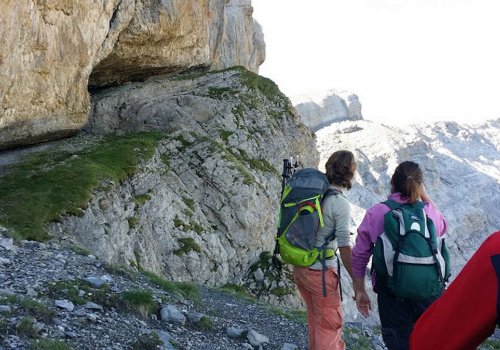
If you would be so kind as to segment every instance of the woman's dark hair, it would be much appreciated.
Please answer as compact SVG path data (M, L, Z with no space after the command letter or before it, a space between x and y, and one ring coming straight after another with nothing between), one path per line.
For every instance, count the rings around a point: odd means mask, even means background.
M393 187L393 191L401 193L401 196L408 199L410 203L414 203L419 200L421 193L421 186L423 182L423 175L422 171L417 163L410 161L405 161L398 165L391 179L391 183Z
M349 189L351 189L352 185L352 180L354 176L356 169L356 161L354 156L352 152L345 150L341 150L333 153L329 158L325 166L326 170L326 175L330 183Z

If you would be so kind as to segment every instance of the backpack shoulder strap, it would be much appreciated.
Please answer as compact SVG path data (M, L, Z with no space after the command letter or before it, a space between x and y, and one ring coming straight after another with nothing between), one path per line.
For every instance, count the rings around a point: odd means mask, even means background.
M421 201L418 201L414 203L399 203L391 199L389 199L381 203L386 205L392 210L394 210L404 206L411 206L416 207L420 209L423 209L425 205L426 204Z
M323 195L321 201L321 205L328 196L333 195L337 195L341 193L342 193L339 189L333 188L328 188Z
M399 203L393 200L389 199L383 202L381 202L390 208L390 210L394 210L397 209L402 206L402 203Z

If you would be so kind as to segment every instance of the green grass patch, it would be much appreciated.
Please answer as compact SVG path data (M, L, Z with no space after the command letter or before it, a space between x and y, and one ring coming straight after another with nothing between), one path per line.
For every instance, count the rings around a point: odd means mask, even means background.
M122 299L127 310L135 312L142 316L143 318L147 318L151 314L156 313L159 307L158 302L154 300L151 292L142 290L136 290L132 291L127 291L122 294Z
M30 315L34 317L38 320L41 320L46 323L50 321L55 317L56 313L55 311L51 310L45 305L35 300L28 299L24 299L21 303L21 307Z
M195 203L194 199L186 197L183 196L182 199L183 201L190 210L194 212L195 210Z
M277 176L281 176L277 169L270 164L266 159L256 159L249 156L244 150L238 149L238 154L234 151L230 152L236 157L241 158L248 164L250 168L254 169L259 170L262 172L268 172L272 173Z
M30 338L36 338L38 335L34 325L35 320L33 318L29 317L23 317L16 326L16 331L18 335L21 335L26 336Z
M31 350L72 350L73 348L67 344L62 340L40 339L41 340L37 340L28 348Z
M88 250L82 247L76 245L72 245L68 248L75 253L83 256L87 256L91 255L91 252Z
M182 134L174 138L181 144L179 147L176 148L180 151L182 151L189 147L193 144L193 142L186 140Z
M162 153L160 157L163 164L169 169L171 166L171 159L169 155L165 153Z
M368 337L364 335L362 331L357 328L348 327L344 327L343 332L343 339L346 344L346 348L350 349L369 350L373 348L372 342Z
M307 324L307 319L306 312L302 310L280 308L273 306L265 306L270 312L274 314L285 318L296 323Z
M87 298L84 296L80 296L80 292L82 285L82 281L59 281L55 282L49 282L48 287L48 293L49 297L67 299L75 304L79 305L83 305L87 302Z
M202 316L200 320L196 325L200 330L205 331L209 331L213 330L214 327L213 322L211 318L207 316Z
M128 218L127 220L130 228L132 228L136 227L138 222L138 218L135 216Z
M288 101L288 99L279 89L277 85L270 79L260 76L255 73L250 71L243 67L235 67L240 71L242 80L245 85L249 88L254 90L258 90L268 99L274 102Z
M19 298L18 296L14 294L15 295L1 295L0 298L0 304L16 304L19 302Z
M159 349L160 346L164 345L160 338L156 332L152 332L148 334L141 334L135 341L130 344L130 349L133 350L155 350Z
M176 216L174 219L174 226L177 228L181 228L185 232L191 231L195 232L199 235L203 233L206 230L199 224L194 222L188 223L183 222L183 221ZM188 212L187 216L192 216L192 212L190 215Z
M234 94L237 92L232 89L233 88L226 87L216 88L218 87L209 87L208 92L208 96L213 99L222 100L229 97Z
M257 302L257 299L252 296L248 293L244 287L234 284L227 284L217 289L219 290L237 297L244 300L252 302Z
M230 131L221 129L220 131L219 129L219 136L226 142L227 142L229 137L234 134L232 133L234 132Z
M281 297L292 294L293 292L292 290L287 288L281 287L275 287L269 291L269 293L276 296Z
M152 197L148 194L144 194L142 195L138 195L134 197L134 202L137 206L141 206L144 205L145 202L150 200L151 198Z
M201 252L201 248L200 247L195 241L193 238L187 237L189 238L181 238L178 240L181 245L181 248L175 251L174 252L175 255L180 256L189 253L190 251Z
M150 282L156 285L164 290L168 292L181 294L185 298L195 301L199 303L200 297L198 288L194 285L189 283L183 282L179 282L169 281L151 272L147 271L141 272L148 278Z
M49 282L47 286L47 292L48 296L54 299L67 299L75 304L82 305L89 301L96 303L104 307L116 307L119 303L120 297L111 291L110 287L106 284L102 285L99 289L92 286L87 282L83 280L71 280L69 281L65 281ZM81 296L79 291L83 291L83 295Z
M111 180L115 182L119 182L136 173L139 162L152 157L157 143L163 136L159 133L141 133L122 136L111 135L103 138L99 141L81 150L70 152L58 149L39 153L28 156L20 163L10 167L7 175L0 177L0 224L13 229L15 238L43 241L49 238L46 229L46 224L57 220L63 215L81 215L82 209L86 207L91 197L92 192L98 188L103 180Z

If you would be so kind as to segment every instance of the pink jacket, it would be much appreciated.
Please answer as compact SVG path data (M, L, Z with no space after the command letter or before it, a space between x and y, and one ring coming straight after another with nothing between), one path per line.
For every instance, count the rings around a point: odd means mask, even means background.
M352 251L352 272L354 277L364 277L367 265L372 254L374 245L377 239L383 232L384 215L390 210L388 206L382 203L378 203L368 209L357 231L358 232L355 245ZM441 212L430 203L426 201L424 209L429 218L431 218L436 228L436 232L441 237L447 230L448 225ZM400 193L393 193L388 198L399 203L404 203L408 201L402 198Z

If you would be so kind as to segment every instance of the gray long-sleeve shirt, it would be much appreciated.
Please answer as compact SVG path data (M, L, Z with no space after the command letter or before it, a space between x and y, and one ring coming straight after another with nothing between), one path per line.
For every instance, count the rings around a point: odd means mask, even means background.
M351 211L350 204L345 193L345 189L343 189L334 185L330 185L330 189L336 189L341 191L341 193L328 196L322 204L324 227L321 227L318 232L316 242L316 246L322 246L326 238L335 228L335 233L336 239L330 242L328 246L329 249L335 250L339 247L350 246L350 225ZM308 268L320 270L322 269L321 263L318 261ZM335 260L333 259L326 260L326 265L330 267L335 265Z

